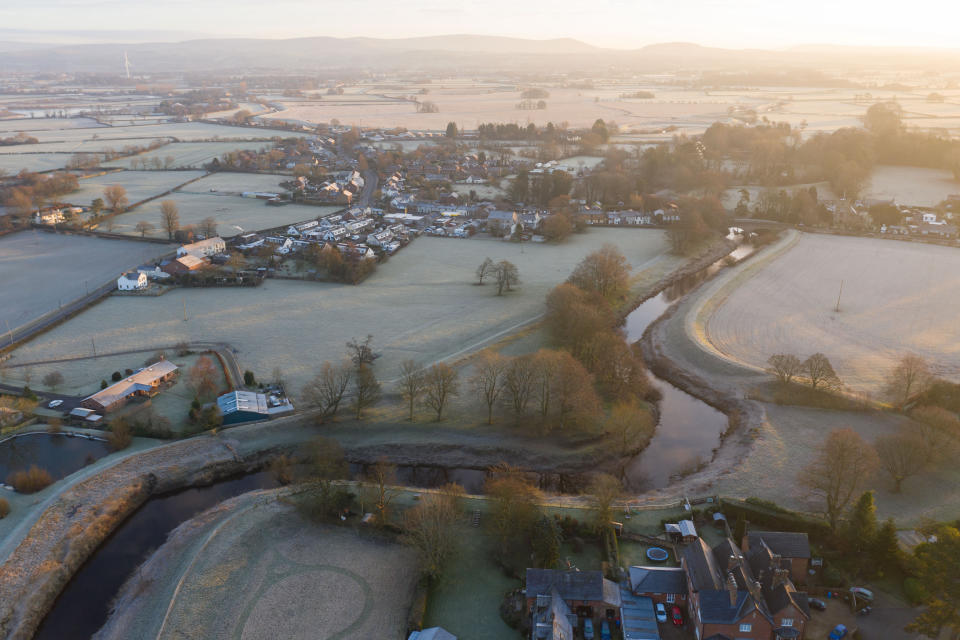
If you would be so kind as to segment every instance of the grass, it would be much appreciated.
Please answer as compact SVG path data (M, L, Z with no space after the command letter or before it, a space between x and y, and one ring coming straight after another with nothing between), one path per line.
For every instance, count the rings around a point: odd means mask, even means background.
M843 411L860 411L869 409L867 405L854 399L826 389L815 389L807 385L793 382L786 384L775 381L757 385L751 394L751 398L764 402L772 402L779 405L791 405Z

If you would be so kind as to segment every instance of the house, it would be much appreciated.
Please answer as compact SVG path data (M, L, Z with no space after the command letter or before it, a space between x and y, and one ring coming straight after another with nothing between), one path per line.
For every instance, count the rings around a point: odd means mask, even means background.
M163 384L174 379L177 375L178 367L167 360L161 360L86 398L80 402L82 407L104 413L120 408L132 397L139 396L152 396L157 394Z
M188 254L170 261L160 267L162 270L171 275L178 275L202 269L206 264L202 259Z
M347 228L340 226L342 227L332 227L322 234L322 239L328 242L338 242L348 236L349 232Z
M367 235L366 239L366 243L371 246L378 247L382 247L390 243L393 239L393 233L389 230L381 230Z
M537 596L550 596L555 589L570 609L578 616L599 619L615 616L621 604L620 590L617 584L604 578L601 571L568 571L527 568L526 573L526 584L525 593L527 612L532 615L537 605Z
M419 631L413 631L408 638L408 640L456 640L458 638L441 627L433 627Z
M792 640L803 637L804 626L810 617L806 594L796 590L788 575L787 565L768 550L750 548L752 563L730 539L724 540L712 549L701 538L685 547L681 555L681 565L687 580L689 617L697 638L704 639L716 636L748 640Z
M682 568L676 567L654 567L632 566L628 570L630 590L634 595L650 598L654 603L671 604L685 604L687 593L686 576Z
M163 271L159 265L142 265L137 267L137 271L147 276L148 279L153 280L162 280L170 277L170 274Z
M184 245L178 248L177 253L178 258L189 255L201 258L209 257L226 251L226 242L218 236L200 241Z
M287 230L287 235L297 236L301 235L305 231L318 226L319 222L317 219L308 221L289 226Z
M267 419L275 415L289 412L293 410L293 405L285 398L278 396L246 391L233 391L218 397L217 404L222 416L224 425L230 425L259 420Z
M763 545L779 556L790 565L790 579L797 583L805 583L811 555L808 534L801 532L787 532L749 531L742 541L742 548L745 552Z
M53 225L65 222L65 217L61 209L51 209L44 212L38 211L34 217L36 224L48 224Z
M123 291L134 291L147 289L149 285L146 273L139 271L131 271L122 274L117 280L118 290Z
M536 640L574 640L574 631L578 625L578 617L572 613L564 600L560 595L555 586L549 595L543 594L537 596L531 619L531 639Z

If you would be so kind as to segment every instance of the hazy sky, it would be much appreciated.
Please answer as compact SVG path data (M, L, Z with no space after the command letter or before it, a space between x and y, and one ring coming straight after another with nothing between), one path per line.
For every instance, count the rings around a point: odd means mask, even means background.
M0 25L3 29L124 31L129 30L167 30L219 36L286 37L325 35L338 36L402 37L459 33L472 33L537 38L571 37L602 46L629 48L660 42L682 41L735 48L776 47L815 43L941 47L960 47L956 34L960 5L954 0L915 0L908 2L885 0L671 0L486 0L482 1L396 0L157 0L0 0Z

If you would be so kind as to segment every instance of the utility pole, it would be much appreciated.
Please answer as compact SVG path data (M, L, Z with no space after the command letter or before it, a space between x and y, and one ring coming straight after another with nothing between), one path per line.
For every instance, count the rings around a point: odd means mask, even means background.
M185 322L187 321L186 304L184 299L183 304L183 321Z
M13 346L13 336L12 331L10 327L8 319L5 318L5 320L7 331L9 335L9 344Z
M96 350L94 337L91 336L91 345L92 343L93 356L96 357Z
M837 304L836 302L835 312L839 312L840 302L842 294L843 282L843 280L841 280L840 287L838 295Z

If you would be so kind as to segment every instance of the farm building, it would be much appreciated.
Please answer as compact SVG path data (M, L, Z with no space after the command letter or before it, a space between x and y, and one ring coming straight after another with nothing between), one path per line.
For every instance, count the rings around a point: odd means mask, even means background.
M214 237L182 246L177 249L177 256L181 257L189 255L199 258L209 257L226 251L226 243L221 237Z
M178 275L189 272L198 270L204 267L206 264L202 259L188 254L168 262L161 267L163 271L171 275Z
M118 290L123 291L146 290L149 285L147 276L144 272L138 271L131 271L123 274L117 279Z
M223 417L223 425L229 425L265 419L277 414L293 411L293 406L288 400L260 393L245 391L232 391L217 398L217 404Z
M156 394L163 384L173 379L178 371L178 367L167 360L163 360L143 369L106 388L84 399L81 403L82 407L101 412L108 412L122 407L129 398L136 396L151 396Z

